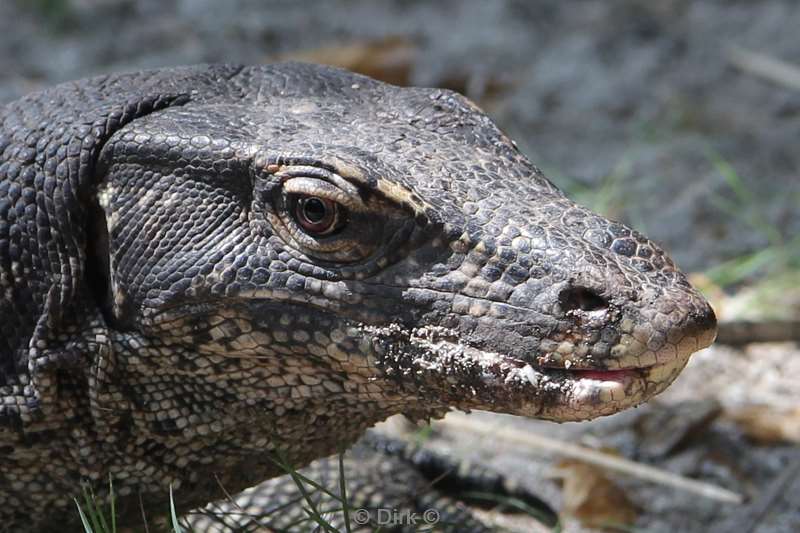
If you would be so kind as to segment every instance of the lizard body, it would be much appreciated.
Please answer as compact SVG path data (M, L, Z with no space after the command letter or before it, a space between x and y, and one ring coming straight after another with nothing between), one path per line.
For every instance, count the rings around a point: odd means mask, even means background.
M624 225L607 220L568 200L472 102L448 90L395 87L335 68L289 63L254 67L217 65L167 69L101 77L58 86L0 107L0 327L0 528L42 527L74 518L72 499L86 481L100 494L113 477L122 516L138 516L140 503L161 509L170 484L180 507L198 506L220 496L220 483L232 493L282 473L268 457L277 450L298 466L348 446L373 424L399 412L418 419L440 416L450 409L482 409L561 421L588 419L639 404L667 387L695 351L712 343L717 328L712 310L660 248Z

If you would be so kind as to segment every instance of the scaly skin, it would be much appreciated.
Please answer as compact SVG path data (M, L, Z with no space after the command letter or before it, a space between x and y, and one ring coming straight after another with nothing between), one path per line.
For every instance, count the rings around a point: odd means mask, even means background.
M439 490L445 478L465 469L465 465L451 462L425 469L432 462L448 460L420 449L370 434L348 451L340 465L338 456L318 460L298 472L325 488L332 496L308 483L303 484L305 495L298 488L298 483L289 476L273 478L236 495L233 502L227 499L211 503L203 509L189 512L182 518L188 530L205 533L302 532L316 531L317 525L303 509L309 509L308 499L314 502L315 508L336 531L347 531L344 520L339 475L342 470L346 476L346 500L350 507L349 514L351 531L363 533L379 531L390 533L417 533L435 525L434 531L444 533L488 533L494 530L474 516L469 508ZM519 490L497 474L474 465L468 465L471 477L454 479L452 485L459 485L463 492L479 492L488 488L499 497L524 502L537 510L545 503Z
M354 442L370 425L398 412L420 419L442 415L449 409L480 409L558 420L584 420L639 404L665 388L681 370L691 353L712 343L716 329L713 311L662 251L641 235L570 202L473 103L450 91L395 87L336 69L298 63L258 67L203 66L103 77L62 85L0 108L0 443L4 464L0 477L0 524L7 529L42 527L76 518L72 501L83 479L101 494L111 475L124 516L138 517L139 498L161 512L170 483L182 509L220 497L219 484L234 492L280 473L267 453L279 449L298 467Z

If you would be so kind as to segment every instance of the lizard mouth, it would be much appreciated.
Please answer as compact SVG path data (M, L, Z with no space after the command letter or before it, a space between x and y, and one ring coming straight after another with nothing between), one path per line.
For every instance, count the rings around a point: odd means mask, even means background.
M545 388L550 391L540 416L560 420L582 420L615 413L644 402L667 387L683 368L688 360L688 357L667 363L638 368L631 368L622 370L584 369L575 370L544 368L539 370L544 374Z
M622 368L602 368L603 361L579 360L557 364L537 358L514 356L466 345L453 338L421 339L414 334L411 344L417 346L413 366L431 375L447 376L450 380L447 385L452 389L454 376L468 376L459 382L450 404L469 409L485 410L560 421L584 420L615 413L642 403L664 390L677 376L686 364L690 354L710 344L704 340L685 344L686 348L676 351L670 347L640 354L629 351L624 359L628 363ZM641 359L647 363L634 364L635 359Z
M642 369L614 370L575 370L571 372L581 379L586 379L598 381L603 381L620 382L634 374L648 369L644 368Z
M576 369L537 366L515 360L513 364L496 367L498 373L489 372L483 375L487 384L501 395L508 395L509 413L558 421L572 421L585 420L612 414L645 402L668 387L688 362L689 354L667 362L643 367L619 369L582 368ZM487 409L475 405L475 409Z
M517 384L521 393L518 405L512 409L512 414L520 414L559 421L578 421L616 413L622 410L641 404L666 389L684 368L693 352L706 346L697 344L695 349L677 352L669 351L669 358L659 351L654 354L657 363L619 368L580 367L575 368L568 364L562 366L536 365L515 359L512 367L507 367L501 372L503 385ZM528 394L534 392L534 402L525 399L525 388Z

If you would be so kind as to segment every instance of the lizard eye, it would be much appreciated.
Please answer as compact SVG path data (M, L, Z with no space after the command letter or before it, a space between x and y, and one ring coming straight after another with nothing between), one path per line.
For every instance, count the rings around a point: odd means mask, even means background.
M293 250L309 258L341 264L355 263L367 259L390 240L407 236L406 230L414 221L410 220L407 213L376 194L368 194L338 175L318 167L298 165L282 168L277 180L265 182L271 187L264 187L264 192L271 195L272 208L266 212L272 230Z
M299 196L294 201L293 214L298 224L304 231L313 236L325 236L340 228L342 219L344 219L341 212L345 209L334 201L316 196Z

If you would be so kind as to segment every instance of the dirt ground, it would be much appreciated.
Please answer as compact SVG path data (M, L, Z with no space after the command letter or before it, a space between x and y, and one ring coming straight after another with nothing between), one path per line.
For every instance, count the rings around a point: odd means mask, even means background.
M659 0L496 1L325 1L309 9L305 2L248 0L221 2L211 0L9 0L0 3L0 102L54 83L105 72L204 62L258 63L293 55L351 45L383 44L383 54L372 62L394 65L391 80L419 85L454 87L479 101L558 185L569 190L605 186L610 198L600 204L607 213L629 221L668 248L686 271L695 271L768 245L770 237L752 226L754 218L778 228L783 236L796 235L800 229L800 152L795 148L800 128L800 92L738 68L733 53L738 48L790 62L800 57L800 6L796 1ZM732 213L721 205L738 199L714 163L715 157L731 165L753 197ZM334 53L309 56L351 64L352 58ZM374 67L367 58L360 66Z
M800 4L794 0L659 0L492 1L338 0L318 3L250 0L3 0L0 11L0 103L54 83L106 72L203 62L259 63L297 57L342 65L397 83L460 89L483 106L560 188L605 214L632 224L668 249L684 270L701 274L696 277L714 299L722 318L800 320L800 74ZM744 498L738 505L629 475L608 472L598 486L621 496L593 511L581 508L564 484L552 480L555 466L583 486L597 473L513 440L470 438L445 423L437 427L428 445L485 462L537 491L563 516L566 530L579 530L609 509L632 511L608 515L610 521L626 519L634 531L757 531L761 533L800 531L800 352L796 342L713 347L695 356L675 385L650 405L591 423L563 425L473 413L470 420L606 450L632 460L733 491ZM737 299L737 293L774 278L785 281L775 295L760 299ZM534 527L528 519L489 512L488 517L509 530L526 531Z
M444 421L434 423L434 434L425 446L488 465L533 492L561 514L563 531L598 531L597 522L625 526L611 530L659 532L770 533L800 531L800 447L797 443L800 429L800 383L796 378L800 369L800 354L795 343L779 344L754 344L742 349L717 346L696 354L674 385L654 401L635 409L591 422L558 424L487 413L451 414ZM547 438L564 447L579 444L674 474L726 489L743 497L742 504L718 499L716 494L699 494L689 489L599 467L584 468L548 448L529 435ZM524 516L488 512L486 517L506 531L546 531ZM785 415L773 424L757 424L778 413ZM794 434L794 443L776 434L781 430ZM463 430L464 424L478 428L473 432ZM757 420L744 417L753 409ZM578 487L568 485L570 478ZM598 473L607 479L597 480Z

